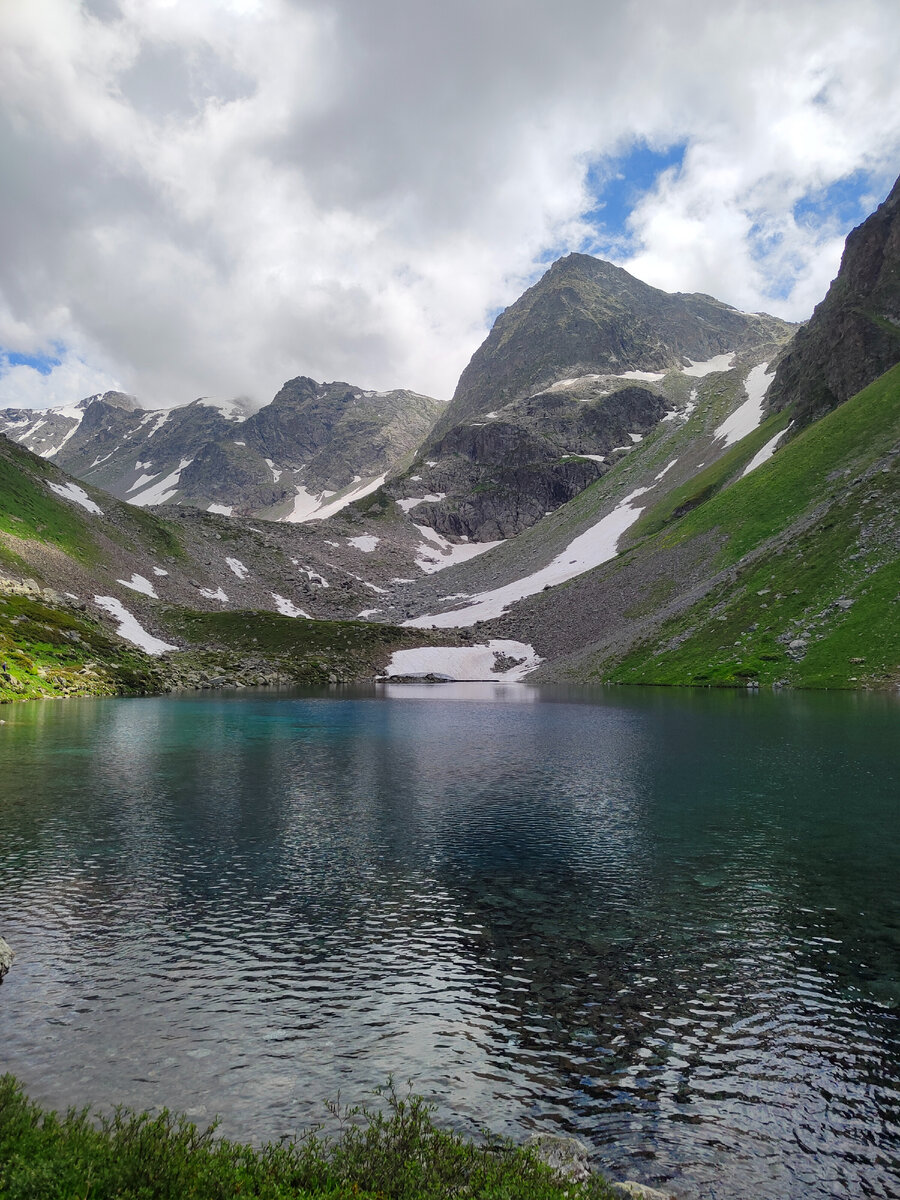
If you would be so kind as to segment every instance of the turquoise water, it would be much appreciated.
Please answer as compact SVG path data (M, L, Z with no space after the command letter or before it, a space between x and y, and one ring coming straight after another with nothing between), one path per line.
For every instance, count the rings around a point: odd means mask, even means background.
M363 1100L391 1074L436 1102L440 1119L472 1133L484 1127L519 1138L537 1129L576 1133L591 1146L597 1167L706 1200L900 1195L898 816L899 705L886 697L657 691L537 692L520 687L433 687L349 695L254 695L44 703L0 708L0 930L19 955L0 991L0 1058L45 1103L184 1108L202 1122L219 1113L225 1133L255 1140L291 1134L326 1116L326 1099Z

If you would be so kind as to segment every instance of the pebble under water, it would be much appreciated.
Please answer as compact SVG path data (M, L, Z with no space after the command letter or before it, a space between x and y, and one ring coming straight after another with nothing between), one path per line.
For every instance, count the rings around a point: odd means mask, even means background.
M598 1169L674 1190L683 1200L808 1199L900 1195L898 735L900 706L889 697L625 690L582 692L435 685L365 693L254 695L35 703L4 708L0 739L0 930L18 956L0 991L0 1060L46 1105L184 1109L201 1124L219 1114L225 1134L256 1141L291 1135L327 1117L326 1100L365 1101L389 1076L436 1102L438 1121L474 1134L484 1127L520 1139L537 1130L576 1134L590 1146Z

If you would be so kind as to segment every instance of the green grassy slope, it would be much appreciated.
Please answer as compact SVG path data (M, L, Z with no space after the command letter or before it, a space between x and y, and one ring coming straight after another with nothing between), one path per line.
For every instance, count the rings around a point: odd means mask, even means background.
M786 683L811 687L882 685L900 678L900 565L897 504L897 449L900 444L900 370L899 366L802 433L747 477L716 491L713 476L725 469L723 459L686 489L694 497L673 495L645 514L635 532L646 536L631 552L645 555L712 533L722 536L715 568L733 568L706 597L663 623L646 642L620 657L595 662L593 674L618 682L676 684Z
M68 477L53 465L0 435L0 534L53 546L85 566L95 566L104 560L104 538L125 549L140 546L149 554L184 558L176 525L83 484L78 484L101 509L103 516L91 513L55 494L48 485L67 483ZM22 561L0 535L0 562L19 567Z
M157 690L161 683L158 666L143 653L110 636L100 625L79 614L28 596L0 593L0 702L48 697L130 694L144 694Z

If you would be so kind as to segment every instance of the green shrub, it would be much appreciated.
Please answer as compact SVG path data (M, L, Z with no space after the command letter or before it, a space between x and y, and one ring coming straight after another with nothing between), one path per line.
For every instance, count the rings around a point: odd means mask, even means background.
M613 1200L614 1193L599 1176L581 1184L563 1181L529 1151L495 1139L478 1144L433 1125L430 1106L418 1096L399 1097L391 1086L379 1093L386 1105L384 1112L358 1107L332 1112L341 1118L341 1133L335 1139L313 1133L294 1143L268 1144L259 1149L215 1137L215 1125L202 1132L187 1119L164 1112L154 1117L122 1110L93 1124L88 1109L70 1111L62 1118L30 1102L14 1077L0 1077L0 1197L4 1200L231 1200L235 1197L253 1197L259 1200L350 1200L564 1200Z

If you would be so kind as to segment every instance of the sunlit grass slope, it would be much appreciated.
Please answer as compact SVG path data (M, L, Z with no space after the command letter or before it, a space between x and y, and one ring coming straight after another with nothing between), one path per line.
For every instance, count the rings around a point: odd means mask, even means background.
M810 687L847 687L889 683L900 678L900 537L897 508L900 435L900 370L899 366L796 437L750 475L719 489L716 480L728 468L725 459L644 515L637 531L647 536L630 551L636 555L713 532L722 538L716 567L731 568L707 596L664 623L651 638L616 662L596 663L596 673L612 681L671 684L785 683Z

